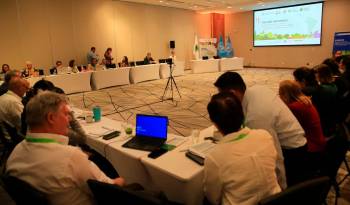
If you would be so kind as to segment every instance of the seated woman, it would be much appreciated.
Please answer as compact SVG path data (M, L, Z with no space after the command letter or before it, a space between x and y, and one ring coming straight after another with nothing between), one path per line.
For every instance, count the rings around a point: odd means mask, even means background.
M318 113L316 109L313 105L309 97L306 96L302 93L300 85L294 81L289 80L285 80L280 83L279 89L279 93L280 97L286 104L288 106L303 128L305 132L305 136L307 140L307 146L308 154L310 157L309 166L310 164L311 173L306 173L308 174L315 175L320 168L324 153L326 145L326 140L324 136L322 131L320 119Z
M129 64L128 57L126 56L124 56L121 63L120 62L120 67L129 67L130 65Z
M3 64L2 67L2 69L0 73L0 80L3 81L4 81L4 77L6 73L6 72L10 70L10 68L8 64Z
M325 59L322 64L324 64L330 67L330 68L332 72L332 76L335 78L340 76L341 74L341 72L340 72L338 63L332 58L327 58L329 59Z
M67 73L72 73L70 72L76 73L80 72L79 71L78 67L75 65L75 60L74 59L69 61L69 65L67 69Z
M242 128L244 117L241 103L239 99L231 93L227 92L223 92L213 96L207 107L210 119L218 129L224 136L218 143L218 144L208 155L205 160L204 169L204 190L206 198L213 204L218 204L227 205L231 204L250 205L255 205L262 199L281 191L277 178L275 170L277 157L277 153L273 138L266 130L254 130L246 127Z
M116 68L116 65L112 62L114 58L112 56L112 48L107 48L107 49L104 54L104 56L106 68Z
M334 134L336 129L337 105L337 86L333 82L333 78L332 71L330 67L324 64L320 64L314 68L316 71L316 77L319 83L318 89L312 97L312 101L318 112L320 117L322 129L323 129L323 133L326 137L330 137Z
M293 74L295 81L297 81L300 85L304 94L308 96L312 96L312 95L316 90L318 86L318 82L317 82L314 70L311 69L306 67L301 67L294 70Z

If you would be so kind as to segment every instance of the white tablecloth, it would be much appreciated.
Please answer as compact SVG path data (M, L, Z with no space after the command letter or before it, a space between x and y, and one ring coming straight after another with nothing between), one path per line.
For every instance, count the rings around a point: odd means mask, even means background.
M94 90L102 89L103 88L115 86L120 85L130 84L129 77L130 68L117 68L119 69L114 69L99 71L93 72L91 78L91 83Z
M80 73L65 74L57 75L52 75L44 77L44 79L52 82L55 86L59 87L64 90L66 94L68 94L80 92L91 91L90 80L91 76L91 72L82 72Z
M210 59L206 60L191 60L191 65L192 73L197 73L214 72L218 72L219 70L219 60L221 59Z
M239 70L243 69L243 58L237 57L233 57L235 58L224 58L220 59L220 71L233 70Z
M42 79L44 78L40 76L41 77L33 77L27 78L25 79L29 82L30 86L31 87L37 82Z
M203 176L203 168L185 156L185 150L191 145L192 141L188 140L173 150L168 152L156 159L147 158L149 152L130 149L121 147L127 140L124 131L121 136L110 140L103 140L100 136L99 138L88 136L88 144L108 159L117 170L121 177L125 178L127 183L132 183L136 182L141 184L147 189L154 189L163 191L170 200L191 205L198 205L202 203L203 197L203 188L202 184ZM119 122L112 120L103 117L100 122L88 124L82 123L83 127L86 131L99 129L103 126L109 129L113 128L121 131L121 126ZM212 136L213 130L213 126L206 129L200 133L201 140L207 136ZM175 135L169 134L167 138L171 139Z
M159 72L160 64L151 64L147 65L144 65L133 67L130 68L130 82L132 83L136 83L151 80L160 79L159 74Z
M182 61L174 61L176 62L172 65L173 71L173 76L179 76L184 75L184 67L185 63ZM162 63L161 65L160 63L159 75L161 79L168 78L170 73L170 68L168 64L164 63Z

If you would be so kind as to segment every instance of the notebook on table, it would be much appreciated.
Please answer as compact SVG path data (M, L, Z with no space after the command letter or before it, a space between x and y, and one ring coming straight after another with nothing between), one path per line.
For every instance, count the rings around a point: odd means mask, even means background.
M136 114L136 132L135 137L128 141L122 145L123 147L135 149L147 151L152 151L158 149L166 142L167 138L167 134L168 118L165 116L146 115L142 114Z

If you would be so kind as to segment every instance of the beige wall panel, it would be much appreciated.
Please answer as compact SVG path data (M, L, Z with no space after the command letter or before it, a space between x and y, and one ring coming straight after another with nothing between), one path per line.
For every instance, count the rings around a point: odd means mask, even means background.
M91 46L95 46L98 54L102 57L107 47L111 47L115 51L114 32L114 23L113 19L114 11L112 6L112 2L105 0L74 0L72 5L73 11L72 18L73 24L74 44L76 51L76 58L77 64L87 64L86 55L89 50L90 50Z
M203 14L197 13L195 16L196 22L195 20L196 31L199 39L200 38L211 38L211 26L212 28L211 21L211 14Z
M114 28L115 32L114 35L116 43L116 63L121 62L123 56L127 56L129 59L129 61L132 61L134 55L133 48L132 33L133 27L130 20L129 15L129 10L132 9L130 5L123 3L117 2L114 4L115 12L114 18L115 20Z
M23 64L23 59L22 54L19 34L18 27L18 21L17 14L16 1L10 0L0 0L0 28L2 29L0 33L0 43L1 47L0 52L0 63L1 65L5 63L9 64L12 69L18 68L22 68Z
M195 29L195 20L194 13L190 11L177 9L174 9L168 12L170 17L168 23L169 23L168 30L170 31L170 35L169 40L175 40L175 49L176 55L178 60L185 61L189 60L192 56L192 49L194 41ZM169 48L167 53L169 56ZM168 47L170 42L167 42Z
M150 47L150 42L147 41L148 37L148 33L147 28L148 30L147 19L147 5L139 4L134 4L130 3L127 9L128 12L125 14L127 15L126 19L128 20L130 27L131 35L130 33L131 39L131 43L133 54L131 58L128 60L133 61L142 61ZM119 52L123 53L123 50Z
M169 20L171 17L170 9L166 7L162 7L148 6L147 9L147 14L146 18L147 24L147 37L146 39L148 43L148 50L152 52L152 55L155 60L161 58L165 58L169 56L169 42L171 34L169 27L173 26L172 25Z
M19 24L20 40L23 57L23 67L25 60L31 60L34 66L38 68L51 66L52 58L53 58L49 32L48 12L47 7L47 0L17 0L18 4L19 18Z
M246 12L227 15L225 20L230 22L226 24L226 32L230 34L236 56L245 57L244 65L252 66L277 67L288 67L293 68L301 66L314 66L322 62L326 58L330 57L332 52L334 32L349 31L350 25L350 21L347 21L348 17L348 12L350 9L350 1L346 0L333 0L331 1L326 1L324 6L323 21L323 25L322 46L295 46L273 47L253 47L252 43L253 39L253 12Z
M67 66L70 59L76 59L76 49L74 45L73 31L72 12L72 0L49 0L48 3L48 12L50 15L48 16L49 22L49 31L52 47L52 51L53 55L51 64L54 65L57 60L62 60L63 65Z

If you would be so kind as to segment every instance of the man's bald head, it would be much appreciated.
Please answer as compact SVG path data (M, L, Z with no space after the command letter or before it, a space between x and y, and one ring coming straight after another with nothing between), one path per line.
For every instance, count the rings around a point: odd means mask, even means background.
M23 97L26 92L29 88L30 86L28 81L19 77L15 76L16 77L12 77L8 85L8 89L15 93L20 97Z

